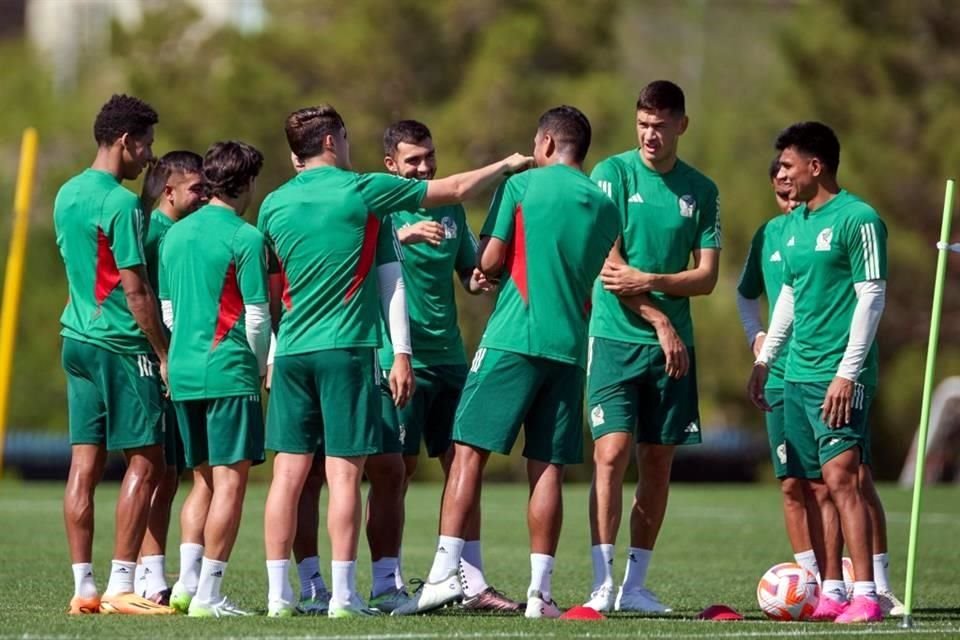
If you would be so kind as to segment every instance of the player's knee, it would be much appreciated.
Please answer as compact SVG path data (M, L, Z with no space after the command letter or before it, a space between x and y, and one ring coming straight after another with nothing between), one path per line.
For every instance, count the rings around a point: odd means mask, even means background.
M802 506L807 502L802 480L798 478L792 478L788 477L783 479L780 486L785 505L790 506Z
M594 453L593 457L597 475L622 475L629 463L630 447L629 442L624 447L622 442L608 441L601 439L595 443Z

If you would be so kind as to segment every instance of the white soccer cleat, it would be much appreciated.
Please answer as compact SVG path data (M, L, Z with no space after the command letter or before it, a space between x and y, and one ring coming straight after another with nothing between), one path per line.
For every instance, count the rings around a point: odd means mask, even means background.
M392 611L391 615L398 616L418 614L440 608L463 598L463 591L458 570L454 570L444 579L435 583L423 582L407 602Z
M660 614L672 612L672 609L661 603L655 594L646 588L626 591L621 587L618 592L614 607L615 611L650 613Z
M350 604L346 607L334 604L332 599L327 613L329 618L358 618L373 617L383 615L380 611L371 608L355 593L351 597Z
M536 619L545 618L550 619L559 618L562 612L553 600L544 598L542 594L538 591L533 591L528 595L528 599L525 612L525 618L532 619Z
M249 616L251 614L241 609L225 597L217 603L201 603L195 597L191 602L188 613L188 617L198 617L217 618L228 617Z
M614 608L615 597L612 585L605 584L592 591L589 599L583 606L593 609L599 612L609 612Z
M296 607L291 603L280 600L275 601L268 602L267 617L276 618L280 618L293 617L299 613L298 607ZM323 613L327 613L325 609Z
M879 603L882 611L885 616L903 616L905 612L904 604L896 597L892 591L882 591L877 593Z

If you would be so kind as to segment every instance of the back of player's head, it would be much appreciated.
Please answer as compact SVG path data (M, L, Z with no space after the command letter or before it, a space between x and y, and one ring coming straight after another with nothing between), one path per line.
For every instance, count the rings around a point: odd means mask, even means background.
M570 154L577 163L583 162L589 150L592 133L590 122L580 110L572 106L564 105L549 110L542 114L538 123L538 130L543 134L549 134L556 144L558 152Z
M637 111L658 111L665 110L676 116L685 116L685 98L683 90L673 82L666 80L658 80L650 83L641 90L636 105Z
M238 141L215 142L207 151L203 159L203 176L209 196L223 196L237 198L249 184L251 179L257 177L262 167L263 161L263 154L251 145Z
M781 152L792 147L802 154L816 158L825 166L829 173L836 174L839 168L840 154L840 143L834 131L828 126L820 122L812 121L806 121L791 125L782 131L778 136L775 143L776 150Z
M384 152L386 156L393 156L396 152L400 143L404 143L418 145L433 137L429 129L425 124L415 120L400 120L388 126L383 135L383 142Z
M771 181L773 181L779 173L780 169L780 153L778 152L771 160L768 169L768 176Z
M149 105L136 97L114 94L101 108L94 122L94 137L99 146L110 146L126 133L134 137L143 136L151 126L157 124L159 120L157 112Z
M141 197L146 207L151 207L162 194L171 174L194 174L203 175L203 159L199 154L185 150L176 150L167 153L148 168L144 181Z
M297 157L303 160L317 156L324 152L324 141L327 135L337 135L345 128L344 121L338 112L331 105L323 104L322 105L300 109L290 114L285 122L285 131L290 149Z

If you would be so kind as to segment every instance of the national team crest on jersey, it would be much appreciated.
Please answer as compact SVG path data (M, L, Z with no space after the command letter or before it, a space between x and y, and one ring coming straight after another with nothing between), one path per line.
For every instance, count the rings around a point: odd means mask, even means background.
M832 228L829 227L824 229L818 234L816 242L816 251L830 251L832 242Z
M444 239L453 239L457 238L458 227L455 221L452 217L444 216L441 221L444 231Z
M692 218L695 212L697 204L695 198L691 195L683 195L678 200L680 215L686 218Z

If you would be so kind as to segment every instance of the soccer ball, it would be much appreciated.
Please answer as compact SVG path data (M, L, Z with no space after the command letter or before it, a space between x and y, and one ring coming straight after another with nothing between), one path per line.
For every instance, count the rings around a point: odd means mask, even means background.
M852 600L854 588L855 576L852 559L848 557L842 557L842 575L847 595L848 600Z
M815 610L819 596L819 587L814 576L804 568L794 563L782 563L771 567L764 575L757 586L757 597L760 608L770 619L782 621L796 621L808 618Z

